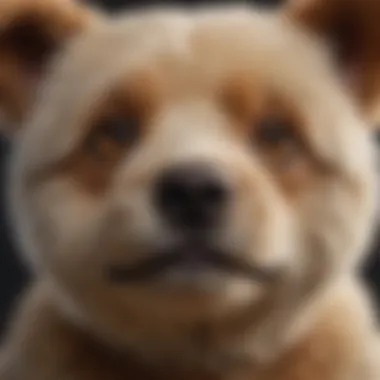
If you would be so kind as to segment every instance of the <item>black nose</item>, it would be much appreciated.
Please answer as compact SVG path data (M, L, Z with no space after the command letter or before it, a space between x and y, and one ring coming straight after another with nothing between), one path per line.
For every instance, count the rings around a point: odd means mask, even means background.
M225 208L229 194L229 190L228 185L219 172L210 166L203 164L188 164L176 166L165 171L160 178L155 189L156 204L160 213L169 223L177 228L195 230L212 228L217 224Z

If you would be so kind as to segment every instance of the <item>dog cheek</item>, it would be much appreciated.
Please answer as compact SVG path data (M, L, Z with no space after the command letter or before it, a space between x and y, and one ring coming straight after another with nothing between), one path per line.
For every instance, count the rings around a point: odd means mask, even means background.
M41 185L34 197L33 205L35 209L33 213L35 225L34 228L41 246L40 251L47 263L59 262L63 263L71 261L78 262L81 260L81 255L86 251L85 247L89 245L91 237L100 219L101 215L102 205L105 199L96 199L81 192L71 183L64 178L60 178L49 183ZM51 256L54 251L54 257Z
M224 234L224 238L227 245L233 245L236 251L245 252L246 258L256 264L268 267L287 265L296 248L298 238L296 224L296 219L292 206L271 181L264 178L259 178L255 176L251 176L251 183L248 191L240 193L231 211L231 215L227 219L227 226Z

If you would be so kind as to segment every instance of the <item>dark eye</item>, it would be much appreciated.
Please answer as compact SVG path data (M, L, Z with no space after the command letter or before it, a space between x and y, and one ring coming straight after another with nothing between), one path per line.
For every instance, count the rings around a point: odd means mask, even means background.
M292 123L276 118L268 118L261 121L254 131L253 142L259 153L271 167L282 170L287 169L299 159L302 152L303 145L299 137L295 132Z
M118 117L109 117L101 120L97 125L90 135L87 143L87 147L90 153L100 160L112 160L117 155L133 144L140 135L140 124L138 118Z
M291 128L287 123L280 120L268 118L261 121L255 134L255 138L257 143L264 146L276 148L283 144L291 143L296 141L294 134Z
M138 135L140 129L138 120L134 118L127 118L116 117L103 120L101 124L101 128L99 132L102 133L103 137L115 142L119 145L125 146L126 145L134 142Z

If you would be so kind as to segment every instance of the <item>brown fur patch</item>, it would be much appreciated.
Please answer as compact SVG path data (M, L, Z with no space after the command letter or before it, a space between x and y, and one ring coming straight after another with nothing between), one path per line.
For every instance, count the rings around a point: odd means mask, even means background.
M117 88L111 89L98 104L94 104L93 111L85 122L83 127L86 131L83 140L70 156L55 169L56 173L71 177L74 182L92 195L100 195L108 186L120 160L126 157L131 150L144 139L147 134L158 107L163 101L163 93L157 82L160 81L149 71L145 73L138 73L127 78L123 84L118 84Z
M290 196L294 197L301 191L314 186L322 177L330 172L331 168L317 156L315 151L310 145L307 137L304 132L304 121L295 108L283 100L281 101L260 83L259 78L255 78L251 73L242 73L232 76L220 92L222 105L231 119L231 127L237 131L237 135L241 136L251 145L254 152L258 154L279 183ZM269 131L272 135L269 141L266 137ZM286 136L272 136L282 134ZM274 129L272 132L267 129Z

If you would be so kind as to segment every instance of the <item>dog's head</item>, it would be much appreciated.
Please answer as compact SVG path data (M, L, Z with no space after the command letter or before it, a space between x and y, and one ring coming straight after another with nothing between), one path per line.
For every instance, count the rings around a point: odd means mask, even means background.
M0 84L4 114L23 128L14 134L15 151L10 170L9 201L20 246L42 279L52 283L70 312L111 339L159 352L215 346L234 347L223 343L223 336L235 336L237 326L250 326L255 317L259 327L281 303L284 323L299 307L305 296L354 268L364 252L374 213L374 170L372 145L364 114L334 70L334 65L320 42L304 32L305 10L292 5L281 11L267 15L245 7L196 10L154 10L112 18L96 15L74 4L50 0L3 0L0 10ZM194 334L200 326L204 334ZM347 66L339 66L343 75Z

